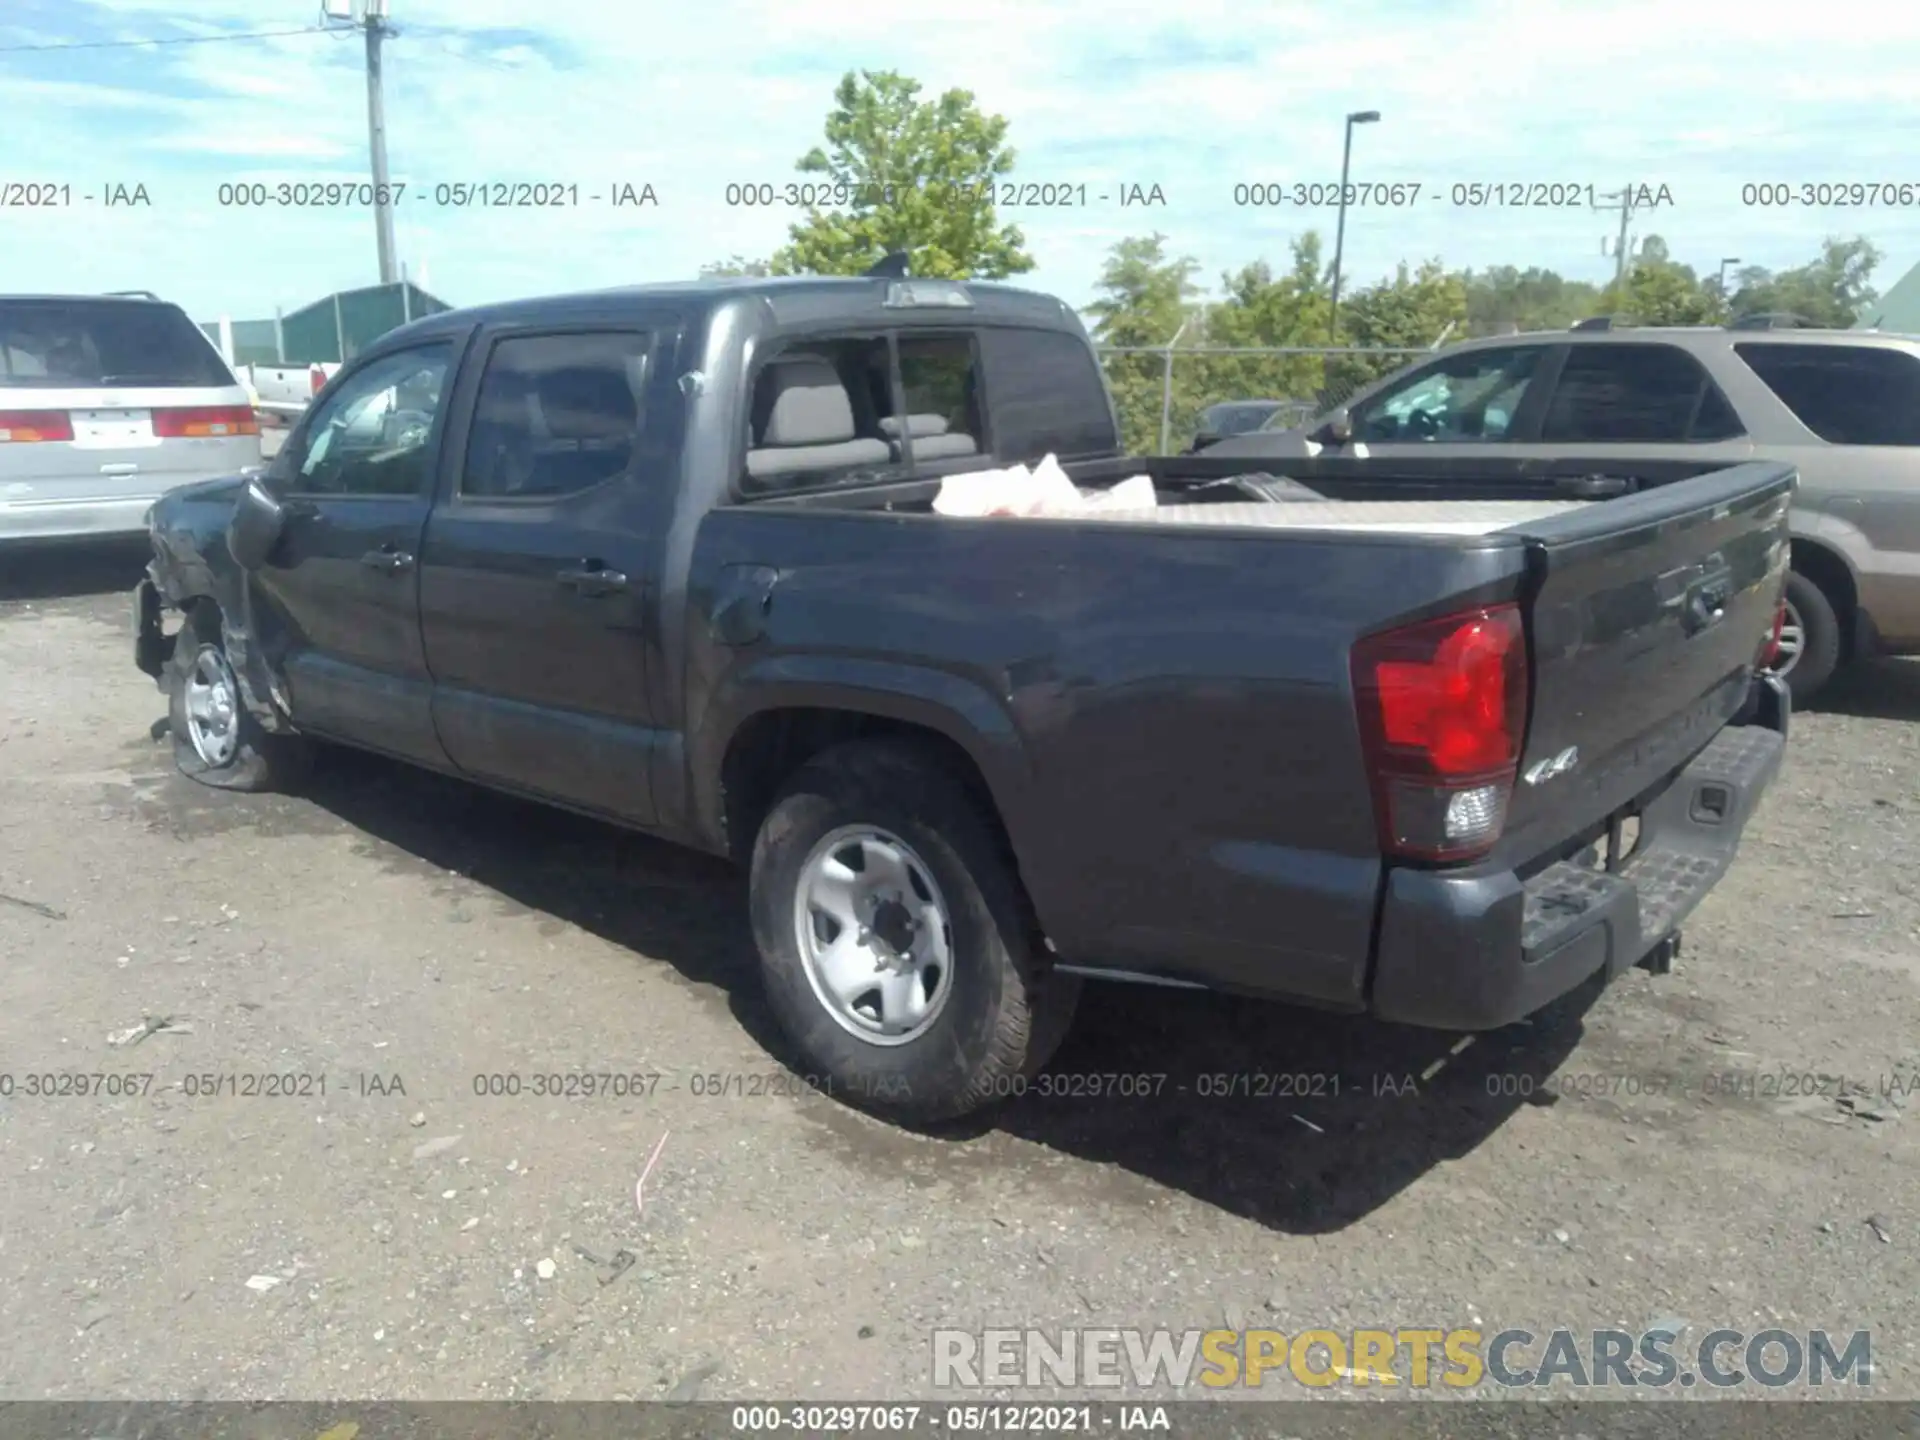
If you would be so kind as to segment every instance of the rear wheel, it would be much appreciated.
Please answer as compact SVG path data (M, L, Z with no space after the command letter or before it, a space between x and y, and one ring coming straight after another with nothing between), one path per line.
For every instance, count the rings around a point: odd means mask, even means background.
M762 824L753 855L751 909L769 1002L807 1067L838 1095L856 1105L919 1123L951 1119L1021 1092L1023 1080L1043 1067L1065 1036L1079 989L1077 978L1050 973L1038 952L1036 925L998 833L966 790L943 772L944 756L911 743L884 741L840 745L809 762L790 782Z
M1806 703L1829 681L1841 659L1841 627L1833 604L1814 582L1798 572L1789 572L1785 589L1786 611L1778 653L1771 671L1785 681L1796 705Z
M192 612L175 642L168 666L169 722L176 766L183 774L211 787L243 791L268 791L288 789L304 775L310 759L307 745L298 737L272 734L247 709L216 618L203 609Z

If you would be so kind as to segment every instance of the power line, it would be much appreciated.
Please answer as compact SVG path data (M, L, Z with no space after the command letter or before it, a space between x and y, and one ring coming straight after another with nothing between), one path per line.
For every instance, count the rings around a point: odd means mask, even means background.
M328 33L322 26L309 26L296 29L290 29L132 40L96 41L89 42L69 41L38 44L0 46L0 53L20 53L90 49L152 47L170 45L212 43Z

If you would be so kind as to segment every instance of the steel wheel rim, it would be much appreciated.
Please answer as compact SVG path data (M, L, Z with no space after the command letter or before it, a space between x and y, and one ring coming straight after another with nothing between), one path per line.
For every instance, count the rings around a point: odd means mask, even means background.
M1803 622L1797 608L1788 600L1784 605L1784 618L1771 670L1775 676L1786 676L1798 663L1804 648L1805 639Z
M843 826L829 833L814 846L800 868L794 908L795 938L810 987L822 1007L845 1031L870 1044L889 1047L907 1044L924 1034L939 1018L953 989L953 938L950 912L929 867L900 837L873 826Z
M203 646L196 657L184 688L189 740L197 756L210 767L220 768L231 762L238 748L240 709L237 681L224 653L216 646Z

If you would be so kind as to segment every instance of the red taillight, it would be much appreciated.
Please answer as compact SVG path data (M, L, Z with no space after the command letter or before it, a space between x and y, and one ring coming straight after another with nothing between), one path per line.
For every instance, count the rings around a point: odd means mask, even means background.
M1354 691L1371 775L1383 847L1392 855L1429 860L1457 860L1485 853L1499 839L1518 762L1527 705L1528 676L1522 620L1517 606L1505 605L1442 618L1364 638L1355 645L1352 661Z
M156 409L151 412L153 432L159 438L208 438L257 434L259 429L256 416L250 406L192 407Z
M313 365L310 370L310 393L317 395L324 387L327 378L324 369L319 365Z
M1756 668L1763 670L1770 670L1778 658L1786 617L1787 609L1784 597L1777 606L1769 634L1762 644L1756 660Z
M74 436L69 412L62 410L28 410L24 411L0 411L0 443L24 443L73 440Z

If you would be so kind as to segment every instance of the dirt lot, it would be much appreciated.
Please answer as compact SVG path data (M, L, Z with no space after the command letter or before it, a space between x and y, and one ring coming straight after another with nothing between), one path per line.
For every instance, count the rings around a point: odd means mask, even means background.
M1920 1396L1920 665L1879 664L1798 723L1787 766L1729 877L1695 917L1673 976L1640 974L1450 1055L1457 1037L1135 988L1093 988L1055 1072L1165 1075L1152 1098L1026 1098L959 1135L911 1136L790 1086L755 991L738 877L702 858L370 759L330 755L302 799L225 796L180 779L150 732L165 706L131 662L125 599L139 561L113 553L18 563L0 581L0 934L0 1162L0 1397L653 1398L701 1375L710 1397L926 1397L934 1326L1592 1326L1873 1329L1877 1394ZM474 1077L563 1072L659 1075L643 1099L477 1095ZM1224 1099L1200 1093L1218 1073L1337 1075L1339 1095ZM152 1075L144 1095L27 1097L25 1077L50 1071ZM230 1095L225 1077L312 1076L293 1096ZM1778 1073L1829 1075L1812 1098L1774 1093ZM151 1018L175 1024L134 1044L108 1039Z

